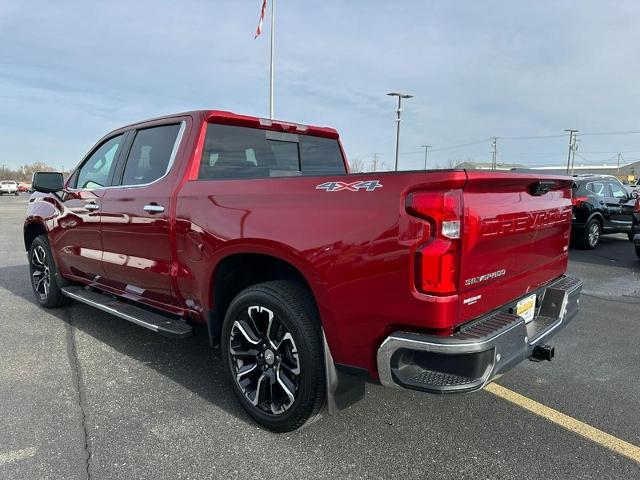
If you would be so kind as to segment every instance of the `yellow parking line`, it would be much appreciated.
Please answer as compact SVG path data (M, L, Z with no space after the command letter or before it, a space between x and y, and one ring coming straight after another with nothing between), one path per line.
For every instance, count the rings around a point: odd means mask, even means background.
M640 463L640 447L625 441L551 408L537 402L495 383L489 384L485 389L491 393L514 404L546 419L560 426L630 459L636 462Z

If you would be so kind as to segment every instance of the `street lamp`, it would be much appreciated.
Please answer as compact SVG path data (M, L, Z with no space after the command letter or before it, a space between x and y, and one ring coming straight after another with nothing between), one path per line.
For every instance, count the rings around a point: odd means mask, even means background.
M427 163L428 149L432 147L431 145L421 145L421 148L425 148L424 168L424 170L427 170Z
M395 171L398 171L399 155L399 148L400 128L402 105L402 99L413 98L413 95L405 94L397 92L393 92L386 94L389 96L398 96L398 106L396 112L397 113L396 120L397 124L396 133L396 139L395 162Z

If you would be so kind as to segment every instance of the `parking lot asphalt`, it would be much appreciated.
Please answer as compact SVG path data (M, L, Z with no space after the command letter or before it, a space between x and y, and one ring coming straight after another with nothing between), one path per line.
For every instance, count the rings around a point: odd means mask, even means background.
M30 288L21 230L28 197L0 197L0 479L13 479L348 478L640 478L640 464L487 391L461 396L435 396L368 385L366 399L350 408L294 433L276 435L257 428L241 410L224 378L217 352L211 349L203 333L183 340L168 339L78 303L52 312L37 307ZM640 350L640 263L625 236L605 237L598 251L571 251L570 272L586 281L579 316L554 339L556 357L552 363L524 362L499 380L498 384L636 446L640 444Z

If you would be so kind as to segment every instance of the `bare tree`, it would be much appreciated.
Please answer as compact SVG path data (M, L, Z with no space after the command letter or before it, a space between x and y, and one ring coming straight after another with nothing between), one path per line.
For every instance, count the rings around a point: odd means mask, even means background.
M349 160L349 167L351 172L354 173L359 173L364 171L365 164L364 163L363 159L359 158L353 158Z
M54 171L55 169L43 162L35 162L35 163L24 165L15 169L3 168L3 178L0 180L12 180L20 182L30 183L33 175L33 173L40 171Z

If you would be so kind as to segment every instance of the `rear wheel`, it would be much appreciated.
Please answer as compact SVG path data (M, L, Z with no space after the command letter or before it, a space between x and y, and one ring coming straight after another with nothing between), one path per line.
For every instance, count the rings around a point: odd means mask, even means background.
M270 281L250 287L241 292L232 302L225 317L222 332L223 361L234 392L245 410L259 424L273 431L280 432L295 430L316 417L323 405L325 392L325 379L320 324L316 308L310 293L307 289L293 282L285 281Z
M588 222L580 240L581 246L587 249L594 249L598 247L600 240L602 232L602 228L600 223L597 219L593 219Z
M34 239L31 245L29 253L29 262L31 283L34 294L39 303L46 308L53 308L61 306L69 302L68 298L63 296L61 291L62 281L58 274L56 266L52 256L47 236L41 235Z

